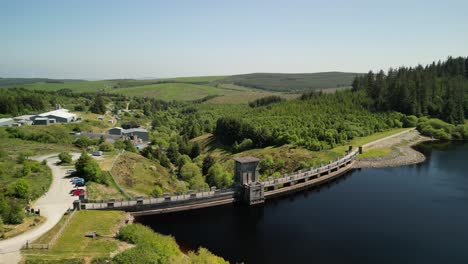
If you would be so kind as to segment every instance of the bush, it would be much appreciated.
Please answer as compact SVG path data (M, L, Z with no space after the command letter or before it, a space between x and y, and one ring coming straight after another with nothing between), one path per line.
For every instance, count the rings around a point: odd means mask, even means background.
M15 182L14 186L13 184L13 189L12 191L14 196L21 199L29 199L30 195L30 187L28 183L25 179L22 178Z
M87 181L93 181L98 183L102 183L102 172L99 166L95 160L89 156L87 152L83 151L80 157L75 164L75 169L76 167L77 174L84 178Z
M418 123L418 118L416 116L412 115L408 116L404 116L402 122L403 120L403 126L406 127L416 127Z
M114 146L111 143L107 142L102 142L99 146L99 150L101 151L108 152L114 150Z
M239 144L238 145L236 141L234 145L233 144L233 148L234 152L240 152L251 149L253 146L253 142L252 140L247 138L248 139L243 139L241 143Z
M183 180L188 182L191 179L195 177L200 176L202 175L200 169L196 164L189 162L188 162L181 167L180 171L180 175Z
M85 136L80 136L79 138L74 141L74 145L80 148L85 149L88 147L96 144L96 141L89 138Z
M438 139L450 140L451 138L451 133L454 128L454 126L443 121L438 119L433 119L421 120L420 118L420 121L417 127L418 131L422 134L426 136L432 137Z
M140 224L133 224L131 225L125 226L120 229L118 237L119 239L136 245L136 247L125 251L117 255L112 261L116 263L168 263L175 258L183 256L173 237L160 235L154 232L149 228Z
M189 252L188 255L190 259L190 263L195 264L226 264L230 263L226 261L222 258L215 255L206 249L204 248L199 248L197 253L196 253L192 251Z
M20 224L23 222L25 215L25 211L23 205L18 201L14 201L11 205L8 212L5 222L9 224Z
M208 171L213 164L215 163L215 159L210 155L208 155L204 157L202 165L202 174L205 175L209 172Z
M119 149L120 150L125 149L126 145L124 141L122 140L116 140L114 143L114 147L115 149Z
M58 157L59 157L60 163L61 164L68 164L72 163L72 156L67 152L61 152Z
M151 195L154 197L161 197L163 195L163 191L161 187L158 185L156 185Z
M214 164L208 171L207 177L207 181L210 186L215 186L218 188L226 188L230 187L233 183L233 178L228 172L224 171L224 170L221 165L217 164Z

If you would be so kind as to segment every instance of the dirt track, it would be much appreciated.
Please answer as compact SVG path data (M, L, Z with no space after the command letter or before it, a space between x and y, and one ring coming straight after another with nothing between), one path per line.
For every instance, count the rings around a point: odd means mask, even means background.
M417 130L409 130L409 131L392 136L367 144L363 146L363 151L378 148L391 147L392 151L390 155L385 157L362 159L358 159L355 163L354 168L371 168L394 167L415 164L422 162L427 158L422 154L411 147L421 142L433 140L432 139L421 135Z

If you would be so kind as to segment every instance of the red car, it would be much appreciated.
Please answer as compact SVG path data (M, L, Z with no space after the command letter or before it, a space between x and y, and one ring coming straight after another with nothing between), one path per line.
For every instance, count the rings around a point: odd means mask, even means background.
M82 194L85 194L86 191L83 189L76 189L72 191L72 195L74 196L78 196Z

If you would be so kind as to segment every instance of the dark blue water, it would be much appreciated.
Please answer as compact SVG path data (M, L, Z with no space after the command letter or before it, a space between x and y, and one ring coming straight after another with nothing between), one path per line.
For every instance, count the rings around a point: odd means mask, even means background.
M381 169L365 169L349 173L338 181L316 190L309 190L266 202L263 206L251 207L233 205L157 216L146 216L136 220L161 233L173 235L183 248L194 249L202 246L232 262L261 263L468 263L468 143L452 143L448 144L425 144L419 148L429 157L425 163L411 166Z

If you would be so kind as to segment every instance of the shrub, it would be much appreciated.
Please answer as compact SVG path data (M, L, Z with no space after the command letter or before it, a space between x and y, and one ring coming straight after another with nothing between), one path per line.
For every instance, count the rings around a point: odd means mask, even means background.
M96 141L89 138L85 136L80 136L79 138L75 140L74 145L80 148L82 148L84 149L88 147L96 144Z
M100 168L96 161L92 158L90 157L86 151L83 151L80 157L75 164L75 167L78 175L82 176L86 181L92 181L100 183L102 182L102 173Z
M195 264L208 264L206 263L213 264L226 264L230 263L226 261L222 258L215 255L206 249L204 248L199 248L197 253L196 253L192 251L189 252L188 255L190 259L190 263Z
M403 120L403 126L406 127L416 127L418 123L418 118L416 116L412 115L408 116L404 116L402 122Z
M214 164L208 171L207 177L207 181L210 186L215 186L218 188L226 188L230 187L233 183L233 179L231 175L225 171L224 170L221 165L217 164Z
M161 187L158 185L156 185L151 195L154 197L161 197L163 195L163 191Z
M210 155L208 155L204 157L202 165L202 174L205 175L209 172L208 171L213 164L215 163L215 159Z
M173 237L160 235L154 232L149 228L140 224L134 224L125 226L120 229L118 237L121 240L137 245L136 247L118 254L113 260L116 263L168 263L173 257L177 257L182 255L180 250Z
M447 140L451 139L451 133L454 128L454 126L443 121L438 119L431 119L421 120L420 118L420 121L417 127L418 131L422 134L426 136L433 137L438 139L442 139Z
M18 198L23 199L29 199L30 195L30 187L28 183L25 179L22 178L15 182L15 183L13 186L13 195Z
M61 152L58 157L59 157L60 163L61 164L68 164L72 163L72 156L67 152Z
M108 152L113 150L114 148L114 146L109 142L102 142L99 146L99 150L101 151Z
M188 182L191 179L195 177L200 176L202 175L200 169L196 164L190 162L183 165L180 170L180 175L183 180Z
M241 143L239 144L238 145L236 141L234 145L233 146L233 150L236 152L241 152L252 148L253 146L253 142L252 140L247 138L248 139L243 139Z

